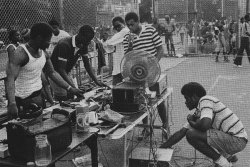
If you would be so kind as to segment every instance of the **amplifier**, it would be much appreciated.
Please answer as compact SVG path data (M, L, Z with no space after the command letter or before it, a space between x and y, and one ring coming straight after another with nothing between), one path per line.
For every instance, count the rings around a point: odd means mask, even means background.
M123 82L117 85L112 88L112 99L113 103L136 103L136 101L135 97L138 92L139 88L140 88L138 84L134 83L127 82Z
M130 156L132 158L129 158L129 167L154 167L153 161L148 160L149 156L150 149L148 148L141 147L134 149ZM157 162L157 167L169 167L169 163L172 157L173 151L173 149L165 149L157 148L156 156ZM152 154L151 157L152 159Z
M111 109L117 112L124 113L131 113L138 112L140 105L140 99L136 98L136 96L140 87L137 83L123 82L117 85L112 88L112 100Z
M150 92L151 91L155 91L157 96L161 95L164 90L167 89L168 84L167 79L167 74L161 74L159 79L158 80L153 86L149 87Z

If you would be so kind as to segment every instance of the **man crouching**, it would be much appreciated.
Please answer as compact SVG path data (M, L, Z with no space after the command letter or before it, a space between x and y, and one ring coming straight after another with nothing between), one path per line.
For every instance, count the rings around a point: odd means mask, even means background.
M231 167L233 161L237 161L237 157L233 155L241 151L245 148L248 141L247 138L247 134L243 125L239 118L217 98L212 96L206 95L206 91L203 86L198 83L194 82L190 82L182 87L181 92L185 99L185 104L189 110L196 109L193 115L187 115L187 123L178 131L173 134L160 148L168 148L177 143L185 136L189 144L202 153L213 160L216 165L222 167Z

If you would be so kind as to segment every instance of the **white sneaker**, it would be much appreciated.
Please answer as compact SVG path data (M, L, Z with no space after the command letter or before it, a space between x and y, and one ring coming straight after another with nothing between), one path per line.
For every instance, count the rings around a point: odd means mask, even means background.
M242 65L238 65L237 67L242 68L243 66Z
M215 166L213 167L233 167L233 165L230 161L229 164L230 165L222 166L221 166L215 163Z

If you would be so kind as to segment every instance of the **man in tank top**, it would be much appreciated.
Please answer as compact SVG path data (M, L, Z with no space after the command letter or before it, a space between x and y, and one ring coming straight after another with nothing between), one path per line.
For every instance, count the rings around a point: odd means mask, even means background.
M41 97L41 91L42 87L41 74L43 69L46 74L55 82L60 86L66 90L78 96L83 96L82 91L78 89L71 87L68 83L64 81L61 77L54 69L49 56L44 50L49 47L50 42L52 35L52 27L45 23L37 23L32 26L30 34L30 40L25 44L18 47L15 51L8 64L7 69L7 75L6 88L8 100L8 114L10 118L14 118L18 116L18 112L25 111L29 106L29 104L34 103L38 106L43 106L43 101Z

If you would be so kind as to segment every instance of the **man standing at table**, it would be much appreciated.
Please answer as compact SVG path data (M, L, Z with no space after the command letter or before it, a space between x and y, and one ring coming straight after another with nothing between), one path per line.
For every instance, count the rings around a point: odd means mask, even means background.
M125 22L123 18L119 16L112 18L112 20L113 28L118 32L108 40L102 44L105 46L106 45L110 45L115 47L115 50L113 54L113 70L112 74L113 78L112 85L115 85L119 83L123 80L120 69L120 66L122 59L124 56L123 40L125 35L129 32L129 30L126 26L125 28Z
M43 106L43 101L41 95L42 84L41 77L42 70L56 83L63 89L68 91L74 94L79 96L83 96L82 91L78 89L71 87L68 83L64 81L61 77L54 69L49 56L44 50L49 47L50 41L52 34L52 27L45 23L37 23L32 26L30 34L30 40L25 44L20 46L16 49L11 57L7 67L7 75L6 88L8 100L8 114L10 118L14 118L18 116L18 112L20 112L22 108L24 109L29 106L30 103L34 103L39 106Z
M130 31L130 32L125 35L123 43L124 47L124 52L126 53L130 51L131 50L140 50L145 51L153 55L154 55L159 61L164 53L164 51L162 45L162 41L155 28L149 25L141 25L139 22L139 18L137 14L133 12L129 12L125 17L125 20L126 24ZM165 129L169 128L168 127L168 123L165 102L164 100L158 107L158 112L162 121L163 125L161 126ZM148 129L144 128L141 135L138 139L142 139L148 137L150 133ZM146 117L143 121L144 124L147 124L147 119ZM167 138L167 133L163 136Z
M94 31L92 27L88 25L83 25L79 30L78 34L71 37L66 37L68 38L61 39L55 47L52 54L51 59L53 65L55 69L61 76L71 87L75 87L70 73L72 69L76 64L80 56L82 56L82 61L83 59L84 66L90 77L98 86L107 86L101 82L99 82L93 72L92 68L90 64L88 50L88 46L93 38L94 36ZM63 89L56 84L52 80L51 84L54 94L55 101L56 100L67 100L72 97L73 99L72 94L68 94L68 92Z

